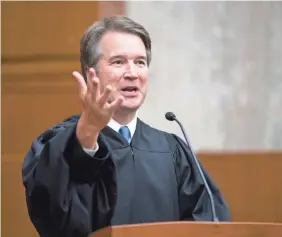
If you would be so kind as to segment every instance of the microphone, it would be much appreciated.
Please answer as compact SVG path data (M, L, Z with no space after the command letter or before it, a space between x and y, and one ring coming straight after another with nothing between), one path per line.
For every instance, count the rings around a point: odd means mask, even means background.
M212 211L213 220L214 222L218 222L219 221L217 216L216 214L214 201L212 193L201 168L197 158L196 157L191 147L187 136L183 126L179 120L178 120L173 112L168 112L165 114L165 118L170 121L176 121L179 125L185 138L187 144L189 149L190 149L194 160L196 164L197 168L200 173L201 177L203 181L209 197L211 205Z

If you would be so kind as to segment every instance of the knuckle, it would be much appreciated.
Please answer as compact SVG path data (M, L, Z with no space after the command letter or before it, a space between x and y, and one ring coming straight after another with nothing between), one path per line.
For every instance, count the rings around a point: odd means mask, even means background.
M96 85L100 82L95 78L93 78L91 81L93 85Z
M110 86L106 86L106 90L107 92L111 92L112 91L112 87Z

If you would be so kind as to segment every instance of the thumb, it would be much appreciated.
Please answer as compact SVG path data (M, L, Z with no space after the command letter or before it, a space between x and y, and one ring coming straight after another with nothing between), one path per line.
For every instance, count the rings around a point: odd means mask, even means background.
M85 81L82 75L78 72L74 71L72 74L73 76L76 80L77 81L78 87L79 98L83 101L87 91L87 86Z

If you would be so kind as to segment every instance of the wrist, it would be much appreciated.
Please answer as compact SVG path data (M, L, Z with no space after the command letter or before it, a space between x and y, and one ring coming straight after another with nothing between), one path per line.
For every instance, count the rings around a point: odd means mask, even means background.
M84 122L81 118L78 122L76 130L76 136L82 147L88 149L96 149L98 137L100 130L95 127Z

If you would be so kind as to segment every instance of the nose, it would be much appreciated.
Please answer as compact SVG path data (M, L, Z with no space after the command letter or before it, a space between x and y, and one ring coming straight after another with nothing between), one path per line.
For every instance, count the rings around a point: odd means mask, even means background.
M124 74L124 78L128 80L134 80L138 78L138 75L136 71L136 67L135 69L136 65L133 63L128 63L127 68L126 66L126 70Z

